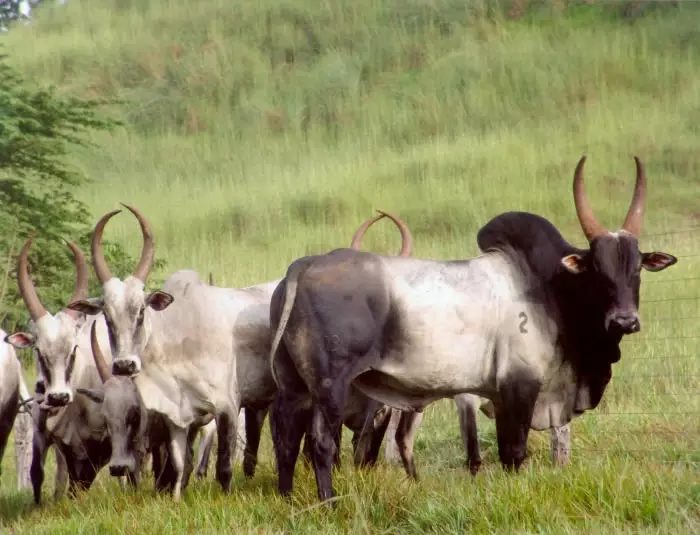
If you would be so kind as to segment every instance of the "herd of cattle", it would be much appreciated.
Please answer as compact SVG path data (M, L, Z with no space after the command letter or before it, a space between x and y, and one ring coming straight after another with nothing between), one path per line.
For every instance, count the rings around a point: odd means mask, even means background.
M476 426L478 408L495 420L499 458L506 469L518 469L525 458L528 429L551 429L553 458L563 464L568 456L569 420L598 405L619 358L621 336L641 330L638 312L641 268L657 272L677 262L674 256L661 252L640 253L638 245L646 194L645 172L637 157L634 196L621 229L611 233L597 221L585 195L583 179L584 156L575 169L573 187L576 212L589 249L573 248L547 219L524 212L507 212L492 219L476 235L481 255L467 260L440 261L411 258L412 237L404 221L383 211L358 229L349 247L295 260L284 278L240 289L222 288L203 282L195 271L176 271L158 291L145 291L154 258L154 238L148 221L137 209L125 205L141 225L143 248L134 273L122 280L112 274L101 249L104 228L118 210L104 215L96 224L91 241L92 267L103 288L101 297L88 297L89 268L81 250L69 242L76 266L76 289L64 309L52 314L42 304L29 275L30 237L17 258L17 284L31 319L28 331L5 335L0 346L0 459L20 406L30 413L33 432L30 477L36 504L40 502L47 449L55 447L57 462L56 485L58 492L68 479L70 493L90 487L98 471L108 463L110 474L136 486L149 458L156 487L179 499L193 469L193 443L202 429L197 475L203 476L216 434L216 480L229 492L241 410L245 429L244 474L254 476L262 426L268 410L280 493L289 494L300 449L313 466L320 500L333 497L332 468L338 463L342 425L351 429L355 465L375 465L386 429L408 475L417 478L411 447L425 407L436 399L455 397L469 470L476 474L481 463ZM402 247L398 257L360 251L361 239L371 225L387 215L401 231ZM34 394L26 392L14 348L33 348L37 370Z

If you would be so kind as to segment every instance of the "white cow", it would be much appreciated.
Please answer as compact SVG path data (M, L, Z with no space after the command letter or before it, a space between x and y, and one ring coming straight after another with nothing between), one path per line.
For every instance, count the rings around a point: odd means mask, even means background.
M250 396L272 398L275 388L264 363L269 346L269 300L277 281L243 289L227 289L206 285L194 271L178 271L164 283L163 289L147 293L144 286L153 263L154 247L150 225L136 209L126 206L139 219L144 239L142 254L134 274L122 280L112 276L101 251L101 238L105 223L119 211L106 214L96 225L92 240L93 264L104 291L103 298L75 301L70 307L90 314L104 313L108 324L114 357L112 375L132 377L146 410L164 418L169 437L169 448L175 476L172 486L173 498L179 500L184 475L188 431L206 424L215 417L218 439L216 476L224 491L229 491L232 476L231 457L235 450L239 409Z
M20 405L20 401L29 397L24 386L24 395L22 395L21 388L23 384L21 373L21 365L17 359L15 351L13 347L3 341L0 344L0 475L2 471L2 462L4 451ZM6 333L0 329L0 337L4 340Z
M43 466L48 448L54 443L66 459L71 495L78 488L86 489L90 487L98 471L105 463L109 455L109 443L104 420L101 415L87 399L74 395L77 388L91 388L101 384L91 356L88 333L93 321L97 324L99 334L106 340L107 332L102 316L90 320L75 310L64 309L53 315L41 303L28 272L28 255L32 242L31 237L25 243L18 258L17 277L20 292L32 319L29 332L18 332L6 337L6 341L18 348L33 347L38 369L37 388L32 413L34 423L31 477L35 502L40 503L44 473ZM87 295L88 269L84 256L75 244L67 243L74 255L77 274L75 290L71 300L80 299ZM60 496L63 487L60 483L63 478L59 470L56 496Z

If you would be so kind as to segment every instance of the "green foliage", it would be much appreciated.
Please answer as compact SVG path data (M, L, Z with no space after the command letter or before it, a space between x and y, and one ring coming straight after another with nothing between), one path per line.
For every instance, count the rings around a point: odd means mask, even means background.
M700 169L700 40L698 3L477 0L286 0L201 0L195 6L170 0L72 0L58 9L46 3L31 25L17 25L1 39L13 48L13 63L29 81L56 85L58 94L122 100L127 104L109 109L128 126L94 135L102 150L71 150L72 161L96 180L75 190L95 218L123 201L140 208L154 226L157 255L174 268L195 268L221 285L238 287L278 278L296 257L347 245L356 227L377 208L395 211L406 220L415 237L415 256L427 258L465 258L476 253L475 233L491 216L506 210L528 210L550 218L570 241L583 245L571 196L572 169L582 153L588 154L586 187L600 221L619 226L628 206L634 176L633 153L647 164L649 199L641 248L678 254L680 263L663 273L642 275L642 333L626 340L601 407L573 422L572 466L560 470L549 465L547 433L531 434L531 460L520 475L504 474L498 464L494 424L480 416L484 471L473 479L464 470L454 405L448 400L429 406L415 448L421 482L407 482L401 468L380 463L375 472L354 470L345 433L343 465L337 472L338 506L333 512L316 506L315 481L309 467L299 466L293 499L279 499L267 425L257 475L245 481L237 465L236 490L224 497L210 474L206 481L192 480L180 504L155 495L149 477L138 492L122 492L105 469L87 495L34 508L29 493L13 492L12 455L5 455L0 506L0 530L23 533L129 532L148 533L413 533L694 533L700 531L698 468L700 344L698 337L700 242L698 198ZM128 213L111 221L105 235L134 254L140 245L138 225ZM396 252L399 240L393 226L383 221L363 241L367 250ZM51 493L53 469L48 468L46 496Z
M2 280L0 286L0 324L11 326L23 322L25 318L24 307L14 280L14 258L29 234L36 232L37 236L30 254L33 278L45 306L52 311L61 308L70 295L73 286L74 270L71 256L63 238L77 241L86 250L89 229L87 208L76 196L76 191L87 183L87 178L68 162L69 150L76 147L93 147L85 138L90 131L109 129L116 125L115 121L101 117L97 110L103 103L97 100L58 97L52 89L32 89L8 63L6 56L0 56L0 229L0 261L2 265ZM128 260L118 246L112 244L107 248L113 261L122 267Z

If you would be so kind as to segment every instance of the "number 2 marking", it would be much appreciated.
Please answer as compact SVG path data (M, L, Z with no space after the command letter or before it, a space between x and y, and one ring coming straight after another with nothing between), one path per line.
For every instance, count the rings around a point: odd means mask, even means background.
M519 328L521 333L526 333L528 332L525 326L527 324L528 318L527 314L525 312L521 312L518 316L522 320L520 324L519 323Z

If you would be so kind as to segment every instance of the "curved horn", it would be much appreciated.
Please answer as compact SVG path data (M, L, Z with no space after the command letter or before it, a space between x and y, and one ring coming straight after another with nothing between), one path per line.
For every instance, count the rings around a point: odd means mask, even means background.
M29 275L28 268L28 253L33 241L34 236L32 235L26 241L20 252L17 263L17 279L20 293L29 312L32 320L36 321L49 313L42 304L39 298L33 283Z
M638 156L634 156L636 167L636 180L634 194L627 214L623 224L623 229L638 237L639 237L641 230L644 212L644 207L646 196L646 179L644 167Z
M137 219L141 227L143 239L143 246L141 256L133 275L145 283L152 267L154 258L154 241L152 231L148 220L135 208L122 203L122 205L130 211Z
M74 292L68 303L72 303L87 298L88 294L88 288L89 272L87 263L84 255L78 246L72 242L66 241L66 243L73 253L76 271L76 280ZM65 312L75 317L77 317L80 313L71 309L65 309Z
M104 384L111 376L110 371L100 347L97 338L96 331L97 319L92 324L91 328L90 339L94 362L98 372L98 375Z
M91 247L92 261L95 272L101 284L105 283L113 277L105 259L102 248L102 236L105 225L113 216L121 212L121 210L115 210L106 214L99 220L94 229L91 241Z
M390 218L396 225L398 227L401 234L402 242L402 246L398 256L406 257L410 256L412 253L413 238L407 225L402 219L388 212L376 210L381 214Z
M577 164L574 176L573 187L574 200L578 218L582 229L589 242L593 241L593 239L606 232L606 229L596 220L585 193L583 178L583 172L586 156L583 156Z
M369 227L377 221L385 217L385 214L381 214L365 221L356 231L353 236L351 241L350 248L356 250L361 250L361 242L364 235Z

